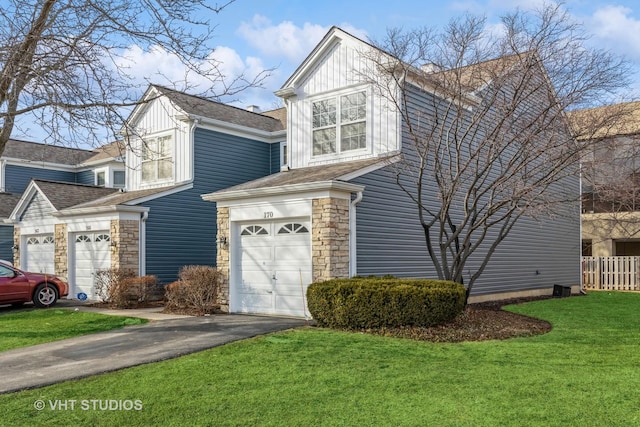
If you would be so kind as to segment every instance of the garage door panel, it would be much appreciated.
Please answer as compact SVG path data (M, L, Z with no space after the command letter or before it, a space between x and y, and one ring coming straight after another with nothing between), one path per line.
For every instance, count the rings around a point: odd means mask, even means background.
M286 297L276 296L275 302L277 303L275 308L276 312L280 314L293 315L303 315L306 310L306 299L303 298L302 295L297 296L293 296L287 295Z
M263 313L268 312L272 309L272 296L269 294L246 293L241 296L239 303L239 311L244 312L254 312L258 313L263 312Z

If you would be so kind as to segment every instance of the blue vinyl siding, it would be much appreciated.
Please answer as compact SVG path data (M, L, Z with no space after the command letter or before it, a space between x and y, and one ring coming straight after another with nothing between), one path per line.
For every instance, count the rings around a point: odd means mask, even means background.
M272 143L274 144L269 144L270 150L271 167L270 168L271 173L275 173L280 172L281 166L281 157L280 155L281 151L280 146L281 148L281 143Z
M0 259L6 260L12 262L13 262L13 249L12 251L13 243L13 237L14 227L12 226L0 225Z
M84 171L76 173L76 180L75 182L79 184L91 185L95 185L95 175L93 170L87 170L89 171Z
M193 189L187 190L142 204L150 208L149 215L146 225L146 272L157 276L160 281L165 284L176 280L178 272L182 266L195 264L216 266L216 204L202 200L201 195L271 174L271 144L260 142L203 129L196 129L194 158L195 178Z
M558 284L567 286L580 284L580 259L581 255L579 193L579 177L564 178L555 191L571 193L577 201L566 206L566 211L551 218L521 218L504 241L498 247L480 278L475 283L472 295L477 295L545 288ZM404 277L437 277L426 247L424 232L419 221L417 205L397 186L394 166L388 166L350 181L365 186L364 197L357 207L357 275L380 275L391 274ZM413 92L408 98L408 107L424 110L435 104L428 99L430 95ZM470 274L465 274L465 280L477 269L486 250L480 247L467 264ZM424 185L426 197L436 197L437 184ZM412 159L411 142L405 139L403 146L404 155ZM407 177L404 182L406 186L416 188ZM489 235L485 241L491 242L493 238Z
M357 275L381 275L390 274L402 277L437 277L426 249L425 238L418 218L416 205L398 188L394 180L392 166L376 171L350 181L366 186L363 199L357 206ZM513 229L494 254L489 264L474 286L472 295L477 295L552 287L555 283L567 286L580 284L580 254L579 213L576 208L574 214L540 221L524 217ZM471 270L480 263L479 257L475 257L468 265ZM568 183L577 186L577 182Z
M27 167L8 164L6 167L5 172L5 191L10 193L19 194L25 190L31 179L37 179L75 183L76 181L76 174L73 172L54 170L37 167Z

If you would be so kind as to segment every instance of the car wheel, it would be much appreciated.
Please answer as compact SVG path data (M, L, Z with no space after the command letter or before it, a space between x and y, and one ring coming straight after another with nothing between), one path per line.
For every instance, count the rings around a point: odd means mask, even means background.
M55 304L58 298L58 293L57 288L53 285L42 283L36 287L33 297L33 302L35 306L41 308L45 308L51 306Z

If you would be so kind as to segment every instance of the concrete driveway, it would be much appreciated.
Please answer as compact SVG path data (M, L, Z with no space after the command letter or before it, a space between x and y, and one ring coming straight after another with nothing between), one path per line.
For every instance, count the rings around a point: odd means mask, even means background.
M64 381L117 370L132 366L164 360L207 349L231 342L269 333L301 326L305 324L303 319L228 314L203 317L193 317L185 316L152 321L147 324L128 327L122 329L84 336L12 350L0 353L0 393L5 393L44 386Z

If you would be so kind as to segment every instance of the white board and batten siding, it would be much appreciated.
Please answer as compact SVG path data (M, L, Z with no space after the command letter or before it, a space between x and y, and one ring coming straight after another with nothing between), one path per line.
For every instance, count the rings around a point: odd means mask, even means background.
M127 147L126 166L129 171L127 174L126 189L131 190L144 189L156 186L165 186L180 182L185 182L191 180L193 175L193 150L191 146L190 130L189 123L178 119L184 113L176 109L166 97L160 97L150 102L138 118L135 126L138 132L146 138L154 138L166 136L170 136L173 144L173 155L174 159L173 170L173 177L169 182L165 181L149 183L142 183L141 159L142 151L142 141L136 138L131 141L131 147Z
M365 159L400 150L400 117L394 106L376 94L370 85L366 84L362 77L372 65L361 53L362 46L344 38L333 44L295 84L297 96L290 99L288 107L288 143L290 156L289 165L293 168L297 168L353 160ZM367 98L367 150L357 150L333 156L312 157L312 106L313 102L339 95L353 93L359 91L365 91Z

